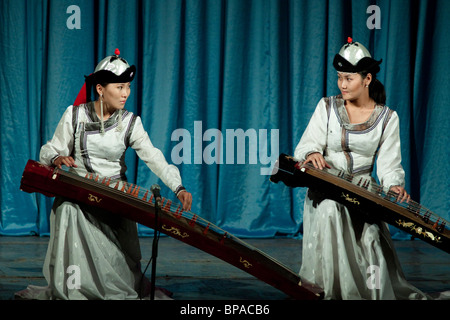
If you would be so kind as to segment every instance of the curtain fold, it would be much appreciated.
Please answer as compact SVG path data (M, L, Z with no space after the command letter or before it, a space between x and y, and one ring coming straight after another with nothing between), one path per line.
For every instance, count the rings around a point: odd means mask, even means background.
M28 159L38 159L40 147L51 137L63 112L74 100L84 81L84 76L93 72L96 63L119 47L122 56L138 68L126 108L139 115L155 146L161 149L169 162L175 163L180 170L184 184L193 195L193 211L218 226L240 237L301 237L304 189L291 189L281 184L269 183L269 175L263 174L281 152L292 154L320 98L338 93L336 73L332 65L333 58L349 36L368 47L375 59L383 59L378 79L386 86L387 102L400 116L403 164L406 171L407 187L414 199L445 219L450 219L450 189L447 166L450 116L448 111L450 78L446 69L450 55L450 2L443 0L352 0L163 0L98 1L2 0L0 4L0 105L1 109L0 126L0 235L48 235L48 217L53 200L38 194L28 194L19 190L21 175ZM159 182L163 194L175 201L174 196L131 150L126 155L128 180L144 188ZM380 29L369 29L367 22L375 13L368 6L379 8ZM410 238L393 228L392 233L398 239ZM140 235L146 235L151 230L140 225Z

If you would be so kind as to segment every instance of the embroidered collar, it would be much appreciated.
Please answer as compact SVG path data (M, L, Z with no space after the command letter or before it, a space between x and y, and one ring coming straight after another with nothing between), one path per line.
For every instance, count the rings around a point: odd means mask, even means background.
M96 113L95 108L94 102L93 101L86 103L86 112L89 122L87 125L86 129L94 131L95 130L100 130L100 119ZM116 110L104 123L105 130L107 130L118 125L119 121L119 115L122 114L122 119L124 119L128 112L127 110L123 109L121 113L120 110Z
M374 109L368 120L362 123L358 123L356 124L350 123L349 117L346 109L344 104L345 102L341 95L335 97L334 109L341 125L346 129L352 131L363 131L368 130L376 125L380 120L385 112L387 108L386 106L376 104Z

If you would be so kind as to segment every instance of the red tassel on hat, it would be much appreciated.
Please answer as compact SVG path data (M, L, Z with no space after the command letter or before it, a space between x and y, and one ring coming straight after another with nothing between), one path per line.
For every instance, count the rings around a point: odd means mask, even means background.
M73 104L74 106L78 106L79 105L87 102L86 93L86 84L85 82L78 94L74 103Z
M350 37L348 37L347 41L350 45L353 41L354 40Z
M88 99L87 94L87 89L86 82L88 82L90 77L92 74L92 72L89 76L85 77L86 79L73 104L75 106L77 106L81 104L89 102L86 100Z

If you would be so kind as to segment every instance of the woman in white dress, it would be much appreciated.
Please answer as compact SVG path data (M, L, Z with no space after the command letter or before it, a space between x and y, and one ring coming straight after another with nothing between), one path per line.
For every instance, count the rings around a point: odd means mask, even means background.
M183 210L191 210L192 196L183 186L179 171L175 166L168 164L161 151L153 146L142 124L140 117L123 108L130 93L130 83L134 78L136 69L119 56L120 52L116 49L115 55L106 57L97 66L93 74L88 77L74 105L68 107L62 117L51 140L41 148L40 161L45 165L68 166L70 171L83 177L88 173L119 180L126 181L125 151L129 147L133 148L137 154L147 165L177 196L183 205ZM132 221L86 205L77 204L57 196L54 202L50 217L50 239L43 270L48 286L44 287L31 286L15 295L21 298L34 299L138 299L148 295L150 287L148 279L142 276L140 260L141 255L136 223ZM155 293L156 298L166 299L168 292L158 288ZM97 101L90 101L91 87L98 96Z
M382 186L398 194L398 201L409 201L409 196L404 188L404 171L401 165L401 155L399 129L399 119L396 112L385 106L386 97L384 87L376 77L381 61L375 61L363 45L349 38L348 42L335 57L333 64L338 72L338 84L341 94L337 96L327 97L320 100L304 133L294 152L296 160L311 163L317 168L322 169L331 167L345 172L359 178L364 176L370 179L376 160L376 174ZM394 249L387 225L380 221L367 221L356 213L348 210L346 206L328 199L321 199L309 189L304 204L304 225L301 277L324 288L325 299L419 299L426 298L425 294L411 285L406 281Z

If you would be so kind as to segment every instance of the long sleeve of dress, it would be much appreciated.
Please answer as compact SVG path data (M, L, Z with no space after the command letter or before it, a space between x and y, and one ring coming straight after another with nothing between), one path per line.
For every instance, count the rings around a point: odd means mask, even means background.
M130 138L130 145L136 152L140 159L144 161L149 168L162 180L164 184L168 186L173 192L176 192L177 188L182 185L181 177L178 168L173 165L168 164L162 152L153 145L147 133L144 129L140 117L138 116Z
M328 118L325 100L323 97L319 102L311 118L309 123L302 136L294 152L294 158L299 161L304 161L309 154L313 153L318 152L322 154L326 147L327 139L327 122Z
M69 156L72 152L74 138L73 133L72 114L73 116L73 106L69 106L64 113L58 124L58 125L51 140L41 147L40 154L40 162L46 165L52 165L54 159L59 156Z
M401 164L401 152L399 126L399 119L397 113L393 112L391 117L388 122L385 129L380 142L380 147L378 151L377 166L377 175L381 183L384 187L389 188L392 186L404 186L405 173Z

